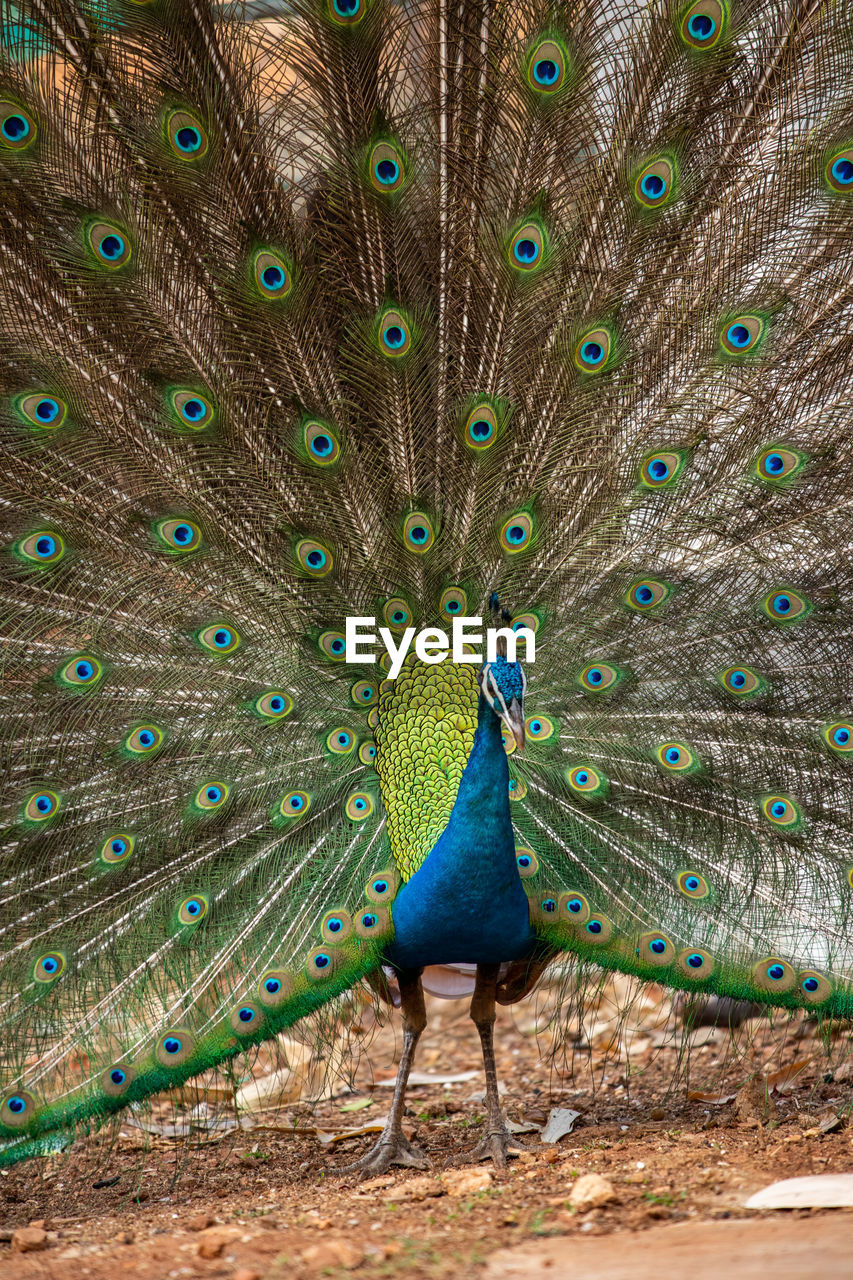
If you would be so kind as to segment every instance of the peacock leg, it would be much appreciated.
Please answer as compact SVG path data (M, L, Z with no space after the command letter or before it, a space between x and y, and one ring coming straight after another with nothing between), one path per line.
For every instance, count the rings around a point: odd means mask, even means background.
M510 1148L525 1149L523 1144L512 1138L506 1128L500 1105L493 1039L497 982L499 970L498 964L478 964L475 987L470 1010L470 1015L477 1028L482 1044L486 1085L486 1131L482 1140L472 1151L448 1160L447 1165L476 1163L491 1158L496 1168L506 1168Z
M341 1174L359 1172L362 1179L385 1173L392 1164L422 1169L430 1169L430 1163L424 1152L410 1144L402 1132L402 1121L405 1104L405 1093L417 1043L426 1025L426 1011L419 971L399 973L399 982L404 1038L390 1113L381 1135L374 1147L361 1159L334 1172Z

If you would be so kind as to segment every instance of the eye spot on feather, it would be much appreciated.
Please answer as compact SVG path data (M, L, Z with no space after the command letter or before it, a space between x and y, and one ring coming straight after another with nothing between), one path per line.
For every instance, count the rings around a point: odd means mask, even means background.
M512 630L517 631L522 628L528 628L535 635L537 635L541 626L541 619L537 614L529 613L516 615L510 623Z
M528 788L526 783L520 778L509 778L508 790L509 798L511 802L523 800L526 797Z
M201 544L201 532L198 526L188 518L170 518L158 522L155 527L156 534L169 552L173 554L184 554L198 549Z
M804 618L810 611L810 603L796 591L787 588L773 589L763 602L764 612L775 622L785 623Z
M103 675L103 667L97 658L88 654L81 654L66 662L57 674L58 681L64 687L73 691L80 691L93 688L99 683Z
M555 39L543 39L528 54L526 76L528 85L537 95L550 96L556 94L565 87L568 61L564 50Z
M115 1064L102 1073L100 1080L100 1088L107 1096L116 1097L121 1097L125 1095L136 1076L136 1071L132 1067L125 1065Z
M107 837L100 848L100 857L103 862L112 865L123 863L130 857L133 851L135 841L131 835L124 833L116 833Z
M295 976L287 970L271 970L263 975L258 986L258 1002L266 1008L274 1009L282 1006L292 997L296 983Z
M582 926L582 935L585 941L594 945L602 945L610 941L613 933L613 926L611 921L605 916L599 913L592 913Z
M680 951L676 959L677 967L684 976L694 981L703 981L712 975L715 967L713 958L708 952L701 948L687 948Z
M344 635L337 631L328 631L321 634L318 644L322 653L333 661L343 661L345 657L346 644Z
M372 742L363 742L360 746L358 752L358 757L361 763L369 766L373 766L376 759L376 745Z
M477 452L481 452L492 447L497 440L498 432L498 417L492 405L487 401L482 401L471 410L466 419L464 426L464 441L467 446Z
M130 242L125 232L113 224L101 221L93 221L86 228L86 242L97 264L112 271L125 267L131 261L132 251Z
M252 260L252 279L261 299L268 302L278 302L286 298L291 292L293 281L290 268L283 258L268 249L256 251Z
M296 818L303 817L307 812L310 806L310 797L307 792L300 790L295 790L286 794L280 802L279 811L282 817L289 818Z
M354 821L363 821L373 813L374 804L370 795L365 792L356 792L348 797L345 806L345 812L348 818Z
M208 899L202 895L191 895L181 902L178 909L178 920L183 925L191 926L200 923L208 913Z
M205 156L209 148L209 135L195 116L185 110L174 110L167 116L165 124L166 137L173 154L179 159L186 162L197 161Z
M312 578L321 578L326 576L331 572L334 562L331 551L323 544L312 539L302 539L297 543L296 554L300 565Z
M400 191L405 181L405 167L402 154L394 144L388 141L382 141L375 144L370 153L368 164L368 176L373 189L384 195Z
M789 990L796 984L796 973L790 964L776 956L770 956L759 961L753 968L753 976L756 986L761 990L773 992L784 992Z
M827 164L825 170L825 178L828 185L833 192L843 195L850 195L853 191L853 147L848 147L834 155Z
M762 803L762 811L770 823L777 827L793 828L801 822L801 815L798 807L792 799L786 796L776 794L765 797Z
M45 392L34 392L20 395L13 399L13 407L19 415L27 424L42 430L54 430L63 425L67 418L68 406L65 400L54 394Z
M210 812L223 806L229 797L230 789L226 783L218 781L211 781L203 784L195 794L194 801L195 807L203 812Z
M409 514L405 519L403 525L403 542L407 549L421 555L433 546L436 537L432 521L423 511L416 511Z
M585 801L593 801L603 798L609 790L609 779L601 770L587 763L582 763L569 768L565 775L571 789Z
M146 723L133 729L124 740L123 746L125 750L136 756L149 756L156 752L162 744L165 736L163 730L154 724Z
M772 446L762 451L755 463L755 473L759 479L773 483L790 480L801 471L805 461L804 455L797 450L786 446Z
M41 567L55 564L65 555L65 545L60 535L52 531L44 530L39 530L18 541L16 545L16 550L23 559L30 563Z
M37 1104L34 1095L24 1090L15 1090L6 1094L0 1104L0 1124L13 1128L18 1128L27 1125L34 1117L37 1110Z
M628 590L623 598L626 604L635 611L641 613L650 612L665 602L671 593L671 588L667 583L650 578L646 578L634 583Z
M547 741L555 734L555 725L549 717L541 715L534 715L527 718L525 724L525 733L527 738L533 742Z
M723 33L728 16L728 11L721 0L697 0L683 12L679 30L682 40L692 49L700 51L712 48L717 44Z
M23 151L32 145L36 138L38 130L34 117L18 103L3 99L0 103L0 146L9 151Z
M358 937L369 938L386 933L390 930L391 922L390 914L386 908L379 907L361 912L355 919L355 930Z
M182 389L176 389L169 394L169 401L176 416L178 426L195 431L204 430L212 424L215 415L212 403L206 396L196 390Z
M683 453L670 450L660 450L646 456L641 465L640 472L640 479L643 485L651 489L661 489L673 483L678 477L683 469L685 458Z
M402 631L412 623L412 615L409 606L403 598L391 598L383 607L383 616L385 624L393 631L398 632Z
M44 984L52 983L62 975L67 968L66 956L61 951L52 951L38 957L33 967L33 978L38 982Z
M638 175L634 183L634 195L637 202L645 209L655 209L663 206L672 198L675 188L675 167L672 161L664 156L648 162Z
M154 1053L156 1059L163 1067L172 1068L182 1065L191 1057L195 1050L195 1042L193 1037L186 1029L169 1030L162 1035L157 1042Z
M354 927L352 918L346 910L331 910L326 912L322 920L320 930L323 941L332 944L338 944L347 940L352 936Z
M293 709L293 700L289 695L279 690L270 690L254 701L254 707L258 714L268 720L277 720L285 718Z
M766 323L759 315L743 314L725 323L720 334L720 345L724 354L733 357L739 357L754 353L759 347L766 332Z
M656 748L656 758L659 764L668 772L683 772L691 768L695 761L693 753L686 744L678 742L667 742Z
M379 325L379 343L380 349L384 355L395 359L407 354L411 348L412 340L411 332L407 321L399 311L391 309L385 312L381 318Z
M576 926L584 925L592 914L589 902L584 894L570 891L562 894L559 900L558 909L561 918Z
M528 548L531 543L533 535L533 521L529 513L521 511L512 515L504 521L501 527L499 536L502 549L508 554L515 554Z
M853 724L846 722L837 722L824 727L824 740L833 752L843 755L853 751Z
M825 1002L832 993L832 985L823 974L815 970L806 970L799 973L798 978L799 989L801 998L807 1005L814 1006Z
M345 727L338 727L331 730L327 735L325 741L327 749L336 755L349 755L355 747L355 735Z
M302 431L303 441L306 452L311 462L318 466L330 466L339 460L341 448L339 437L336 431L328 423L313 419L305 422Z
M606 367L610 355L612 342L609 330L602 328L597 328L585 334L576 345L574 355L574 361L577 368L583 373L597 373Z
M448 587L443 592L439 604L441 612L450 617L459 617L466 616L468 604L467 593L460 587Z
M198 633L197 638L200 644L206 651L218 656L225 656L234 652L240 646L241 638L235 627L223 622L209 624Z
M726 691L738 697L747 697L762 690L766 685L757 672L744 665L737 665L725 669L719 676L720 681Z
M710 892L709 884L703 875L695 871L689 870L680 872L676 875L676 884L682 894L694 900L701 900L708 897Z
M658 967L667 967L675 961L675 949L670 939L665 934L655 931L643 934L636 945L636 955L641 963Z
M338 966L338 958L336 952L331 947L320 947L311 951L306 960L306 972L309 979L315 981L330 978Z
M539 869L539 863L535 853L531 848L523 846L516 847L516 863L519 875L523 878L531 878L537 874Z
M28 821L41 823L54 817L58 812L60 805L60 797L53 791L45 789L37 791L30 795L24 804L24 816Z
M586 691L594 693L601 693L613 688L619 682L620 674L617 668L607 662L587 664L579 674L578 679L580 686Z
M364 17L366 0L328 0L329 13L333 21L341 25L351 26L357 24Z
M531 272L542 265L547 245L544 229L535 222L527 222L514 233L509 243L509 264L516 270L522 272Z
M371 903L378 904L388 903L394 899L399 887L399 876L395 870L390 868L373 876L366 886L365 895Z
M265 1021L265 1016L263 1010L251 1002L245 1001L236 1006L229 1015L229 1023L233 1031L239 1036L248 1036L257 1034L261 1029Z

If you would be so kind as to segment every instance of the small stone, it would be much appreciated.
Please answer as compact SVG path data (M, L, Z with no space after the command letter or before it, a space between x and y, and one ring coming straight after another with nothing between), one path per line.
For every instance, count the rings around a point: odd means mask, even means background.
M456 1197L468 1196L486 1190L492 1183L492 1174L490 1170L477 1168L464 1168L456 1170L452 1170L444 1173L442 1179L449 1195Z
M133 1243L135 1238L133 1231L124 1230L119 1232L114 1238L115 1242L119 1244L128 1245Z
M666 1119L666 1113L664 1109L660 1107L656 1107L651 1110L650 1115L650 1119L654 1121L660 1121Z
M12 1235L11 1244L12 1251L21 1253L41 1251L47 1248L47 1233L43 1227L28 1226L15 1229Z
M212 1259L220 1257L226 1245L230 1243L241 1235L241 1231L236 1228L224 1228L220 1227L206 1230L202 1233L196 1246L196 1253L200 1258Z
M311 1271L322 1272L328 1269L339 1268L346 1270L353 1270L361 1265L367 1255L361 1246L342 1238L338 1239L333 1238L308 1247L302 1251L301 1258L304 1265Z
M232 1280L262 1280L261 1273L251 1268L244 1267L240 1267L232 1274Z
M186 1227L188 1231L198 1232L206 1229L212 1226L216 1223L216 1219L208 1214L201 1214L187 1222Z
M413 1177L405 1181L400 1182L390 1188L384 1198L389 1203L404 1201L422 1201L426 1199L439 1197L446 1194L446 1188L434 1177L424 1175Z
M617 1199L616 1191L609 1180L595 1173L580 1176L572 1185L569 1197L569 1204L577 1210L583 1211L609 1203Z
M646 1178L645 1172L640 1171L636 1171L627 1175L625 1180L627 1184L638 1185L642 1185Z

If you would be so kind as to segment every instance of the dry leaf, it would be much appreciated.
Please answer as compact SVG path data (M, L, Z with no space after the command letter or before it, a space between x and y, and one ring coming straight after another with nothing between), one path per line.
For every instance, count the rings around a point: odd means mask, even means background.
M547 1123L541 1132L540 1137L540 1142L554 1144L559 1142L561 1138L572 1132L576 1121L581 1116L580 1112L566 1108L552 1108Z
M689 1091L687 1096L690 1101L704 1102L710 1105L724 1105L733 1102L737 1096L736 1092L727 1094L698 1091Z
M793 1062L789 1065L769 1074L767 1078L767 1086L769 1091L782 1095L790 1093L793 1089L797 1079L811 1063L811 1057Z
M745 1206L750 1209L821 1208L853 1207L853 1174L826 1174L789 1179L769 1185L748 1199Z

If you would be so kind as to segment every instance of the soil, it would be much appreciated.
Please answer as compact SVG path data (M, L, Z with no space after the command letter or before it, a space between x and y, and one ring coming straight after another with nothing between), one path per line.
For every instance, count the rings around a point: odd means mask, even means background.
M410 1086L406 1132L431 1157L432 1173L398 1170L366 1182L334 1171L365 1152L376 1135L340 1136L386 1115L400 1042L398 1015L376 1017L368 1002L352 1005L325 1064L293 1041L283 1042L289 1069L275 1073L275 1055L265 1051L244 1078L238 1128L230 1080L208 1078L193 1094L157 1099L148 1113L126 1116L119 1130L80 1138L67 1151L18 1165L0 1174L0 1268L9 1280L91 1280L226 1277L230 1280L298 1280L315 1275L420 1278L529 1276L643 1280L662 1274L716 1279L722 1266L733 1277L853 1276L851 1210L749 1211L743 1206L751 1194L774 1181L805 1175L853 1172L852 1129L847 1127L853 1030L845 1024L822 1027L801 1017L776 1026L764 1015L731 1027L689 1027L661 989L646 987L625 1019L625 992L616 980L606 983L565 1053L549 1055L559 991L499 1012L496 1045L506 1113L517 1123L544 1124L555 1107L579 1111L573 1130L554 1143L544 1143L535 1129L522 1136L527 1147L501 1172L486 1164L448 1170L445 1161L473 1147L482 1131L482 1081L477 1037L463 1001L428 1000L429 1021L415 1067L435 1080ZM579 1178L598 1173L598 1205L587 1209L572 1200ZM349 1081L322 1069L330 1058L355 1064Z

